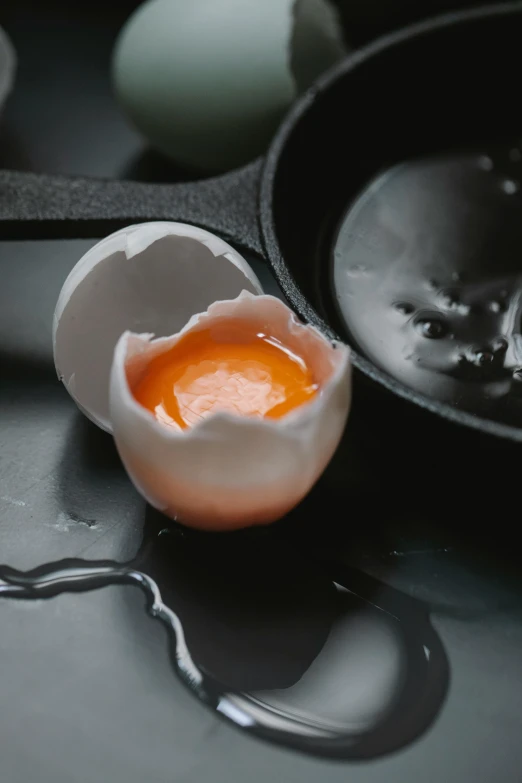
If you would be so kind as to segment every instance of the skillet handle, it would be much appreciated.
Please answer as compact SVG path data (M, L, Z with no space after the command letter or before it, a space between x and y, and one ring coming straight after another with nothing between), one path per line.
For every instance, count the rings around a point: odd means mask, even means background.
M258 194L263 160L259 159L248 165L225 175L191 183L169 184L154 184L125 181L78 178L4 170L0 170L0 239L99 238L130 224L155 220L187 222L212 231L239 248L262 255L262 246L258 221Z

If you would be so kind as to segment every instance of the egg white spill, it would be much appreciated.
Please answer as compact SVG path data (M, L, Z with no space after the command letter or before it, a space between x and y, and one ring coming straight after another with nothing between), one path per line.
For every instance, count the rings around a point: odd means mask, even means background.
M340 343L332 343L313 327L302 324L285 304L271 296L253 296L246 291L234 300L215 302L206 312L192 317L183 330L170 337L152 339L154 335L125 332L116 345L110 383L110 413L114 435L121 458L135 486L151 505L187 525L209 530L230 529L273 522L288 512L308 493L332 457L342 436L351 403L351 373L348 347ZM132 391L153 358L172 348L186 332L205 329L221 319L238 318L259 332L270 325L270 334L304 360L319 386L317 396L279 419L244 417L224 412L214 414L183 431L159 423L153 414L137 402Z
M16 67L16 56L14 48L6 33L0 28L0 113L4 103L12 89L14 82Z
M250 266L230 245L211 233L190 225L173 222L152 222L127 227L103 239L85 254L71 271L60 292L53 320L53 350L57 374L82 412L96 424L108 432L112 431L109 410L109 380L114 348L118 339L125 330L153 333L158 336L173 334L181 329L194 313L204 310L215 300L235 298L243 289L255 295L262 293L262 288Z

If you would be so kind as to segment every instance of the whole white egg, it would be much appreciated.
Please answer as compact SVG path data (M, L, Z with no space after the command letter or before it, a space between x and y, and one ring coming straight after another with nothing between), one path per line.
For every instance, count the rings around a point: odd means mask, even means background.
M123 27L115 46L113 62L113 81L116 94L125 112L152 145L187 168L212 172L227 170L248 162L264 152L281 119L298 94L310 85L316 77L346 54L336 12L329 0L149 0L140 6Z

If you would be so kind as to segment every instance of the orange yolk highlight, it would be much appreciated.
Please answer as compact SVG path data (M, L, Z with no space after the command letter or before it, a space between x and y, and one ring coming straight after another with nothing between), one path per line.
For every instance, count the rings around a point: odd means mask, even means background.
M302 358L294 354L276 340L262 333L248 333L248 325L242 324L226 330L226 342L217 338L225 335L222 329L211 328L188 333L172 348L151 361L144 375L133 390L136 400L155 415L158 421L176 428L186 429L214 413L224 411L241 416L279 418L314 397L318 388L309 369Z

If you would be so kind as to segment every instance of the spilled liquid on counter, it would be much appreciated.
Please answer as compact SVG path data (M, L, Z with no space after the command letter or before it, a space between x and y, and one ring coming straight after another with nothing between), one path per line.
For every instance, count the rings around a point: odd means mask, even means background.
M342 218L334 245L333 274L338 311L347 329L362 353L398 380L416 390L467 411L517 426L522 426L522 156L522 146L513 144L484 152L480 150L412 160L388 170L370 184Z
M262 544L234 546L227 537L203 546L198 536L188 540L163 530L145 546L134 562L67 560L47 564L26 573L0 565L0 599L40 600L66 593L82 593L113 585L134 585L144 593L148 615L162 623L169 634L174 672L199 701L242 730L273 742L319 756L350 759L374 757L395 750L414 740L429 726L442 705L448 685L448 664L442 645L422 605L396 591L357 572L340 568L340 573L327 573L289 552L281 552L272 537Z

